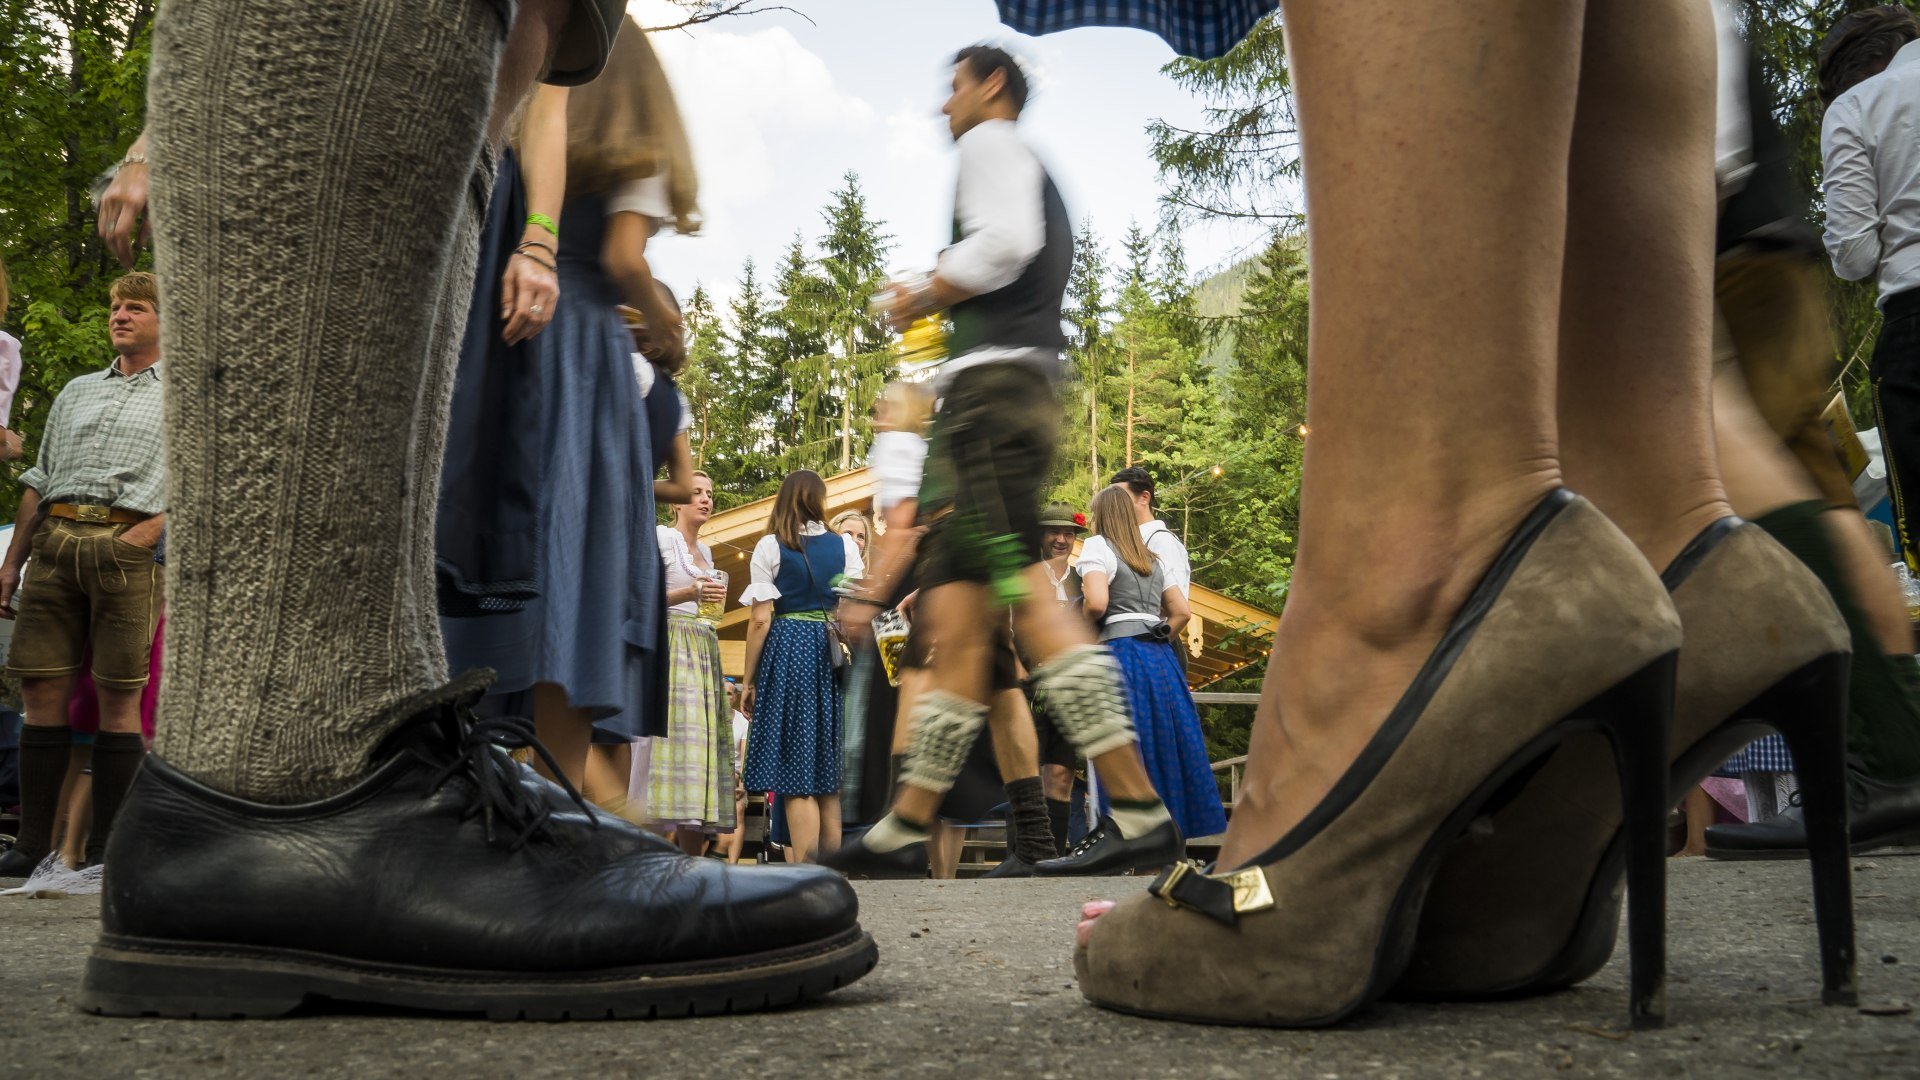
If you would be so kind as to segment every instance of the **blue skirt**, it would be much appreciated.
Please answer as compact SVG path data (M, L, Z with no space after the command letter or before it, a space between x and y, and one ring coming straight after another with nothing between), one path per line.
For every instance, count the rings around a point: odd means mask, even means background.
M836 794L841 787L843 707L840 684L828 664L826 623L775 617L767 634L755 678L755 695L743 780L747 790L802 796Z
M530 716L529 689L542 681L564 687L570 705L589 712L598 742L666 735L663 570L656 539L649 426L631 361L632 342L614 306L616 297L597 268L562 260L560 297L552 324L535 340L544 416L540 431L495 432L495 438L537 439L542 462L535 550L539 593L512 612L441 619L450 669L493 668L499 677L481 710Z
M1227 820L1193 700L1172 644L1138 636L1115 639L1107 643L1121 668L1141 756L1153 788L1164 801L1183 836L1191 840L1224 832Z

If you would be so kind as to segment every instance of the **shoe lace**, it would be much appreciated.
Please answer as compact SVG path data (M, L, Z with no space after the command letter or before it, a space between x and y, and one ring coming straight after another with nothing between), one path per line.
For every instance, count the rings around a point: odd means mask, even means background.
M447 762L435 774L429 790L436 792L457 775L470 782L473 796L461 820L481 816L489 843L501 842L499 828L512 830L506 845L509 851L517 851L536 835L546 835L553 808L523 783L522 766L509 755L515 750L529 749L545 762L555 781L597 829L599 820L578 790L566 779L552 754L536 737L532 719L514 716L478 716L465 704L454 706L459 740Z

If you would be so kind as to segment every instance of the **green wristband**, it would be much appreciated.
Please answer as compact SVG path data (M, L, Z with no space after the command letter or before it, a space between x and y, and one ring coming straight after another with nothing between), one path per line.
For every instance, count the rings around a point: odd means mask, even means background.
M529 213L524 222L529 225L538 225L556 237L558 236L557 224L551 216L541 213Z

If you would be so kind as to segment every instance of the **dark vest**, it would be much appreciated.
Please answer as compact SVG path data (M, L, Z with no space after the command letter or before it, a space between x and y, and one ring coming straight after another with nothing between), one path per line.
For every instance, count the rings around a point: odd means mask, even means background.
M837 598L831 591L833 580L845 570L846 551L844 538L831 531L805 538L805 552L780 546L781 564L773 582L782 595L773 601L775 614L809 611L829 610L836 606Z
M987 346L1042 349L1052 352L1065 351L1066 341L1062 326L1064 296L1071 268L1073 242L1071 226L1064 203L1053 181L1043 168L1044 246L1012 284L960 302L951 308L952 332L948 350L953 357ZM953 227L953 243L963 239L957 216Z

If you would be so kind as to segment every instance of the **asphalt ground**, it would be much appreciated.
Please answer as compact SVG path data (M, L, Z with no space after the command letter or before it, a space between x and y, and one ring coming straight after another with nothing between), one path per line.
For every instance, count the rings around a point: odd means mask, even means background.
M861 883L863 921L881 944L880 966L863 980L806 1008L743 1017L643 1022L508 1024L401 1014L312 1013L278 1021L113 1020L85 1016L71 1005L99 913L97 898L0 899L0 1077L352 1076L786 1078L1012 1076L1030 1080L1142 1077L1536 1077L1920 1077L1920 857L1880 853L1855 861L1862 1009L1820 1005L1806 864L1673 860L1670 881L1670 1025L1662 1031L1626 1030L1624 955L1578 989L1529 1000L1472 1006L1377 1005L1340 1028L1294 1032L1205 1027L1119 1016L1087 1005L1075 988L1069 953L1079 903L1144 887L1140 880Z

